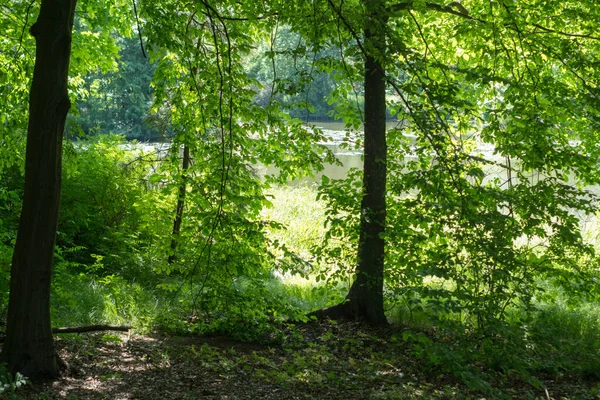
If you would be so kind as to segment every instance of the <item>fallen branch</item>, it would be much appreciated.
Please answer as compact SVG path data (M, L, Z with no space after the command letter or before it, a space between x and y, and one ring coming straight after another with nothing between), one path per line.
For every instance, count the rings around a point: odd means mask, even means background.
M52 329L52 333L58 334L67 333L80 333L96 331L104 331L108 330L115 331L128 331L133 328L130 326L125 326L103 325L90 325L88 326L73 327L55 328Z
M97 331L107 331L105 330L120 331L126 332L133 328L130 326L124 326L102 325L91 325L87 326L73 327L53 328L51 332L55 334L70 333L81 333ZM0 337L0 343L3 343L5 340L5 336L3 331Z

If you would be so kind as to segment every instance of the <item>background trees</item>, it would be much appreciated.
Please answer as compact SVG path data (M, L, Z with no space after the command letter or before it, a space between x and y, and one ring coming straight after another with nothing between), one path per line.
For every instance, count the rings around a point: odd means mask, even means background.
M73 135L80 129L87 135L110 132L122 135L129 139L150 140L159 140L166 132L162 132L149 120L149 110L153 100L150 83L155 67L142 52L138 38L123 37L117 39L115 44L118 48L119 56L110 70L106 71L99 69L82 77L76 105L76 114L70 120Z

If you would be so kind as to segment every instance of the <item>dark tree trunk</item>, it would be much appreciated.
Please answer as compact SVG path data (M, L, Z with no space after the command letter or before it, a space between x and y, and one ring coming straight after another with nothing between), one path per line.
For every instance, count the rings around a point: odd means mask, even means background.
M364 87L365 91L364 130L364 163L363 196L361 203L360 234L358 252L358 263L356 267L356 278L352 285L345 302L336 306L313 313L316 317L362 319L372 325L387 325L383 304L384 261L385 245L382 235L385 229L386 209L385 197L386 189L386 158L387 154L386 135L386 91L385 70L383 60L385 56L385 27L386 21L383 0L364 0L363 4L368 13L364 32L365 68Z
M71 38L76 0L42 0L39 17L30 30L36 41L36 60L30 96L29 121L27 138L24 200L12 262L6 338L1 355L3 361L7 362L11 371L18 371L33 379L56 377L59 373L59 362L55 350L50 321L50 286L54 247L59 210L61 182L62 140L66 117L70 106L67 88L67 83L71 46Z
M181 229L187 186L187 173L189 168L190 158L189 146L184 143L182 166L182 176L180 185L174 221L173 226L171 244L171 253L168 258L168 263L171 264L176 260L176 252L178 245L178 239Z

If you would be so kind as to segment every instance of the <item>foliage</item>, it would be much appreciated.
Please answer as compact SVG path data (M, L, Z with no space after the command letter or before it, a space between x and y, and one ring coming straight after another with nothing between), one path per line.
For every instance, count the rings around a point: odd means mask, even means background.
M151 153L145 153L127 146L119 136L99 136L86 141L81 141L65 146L65 156L62 210L59 222L57 245L62 251L59 259L71 264L75 271L92 273L98 276L103 276L118 272L119 274L130 278L139 277L152 267L140 256L152 243L152 232L148 226L144 226L144 215L150 212L152 193L148 192L146 181L155 156Z
M291 117L323 116L343 118L348 130L342 147L360 152L364 143L355 136L361 128L364 104L362 36L366 16L360 1L326 1L273 3L224 1L183 3L167 0L139 2L139 20L132 21L129 2L82 1L75 26L70 95L79 112L70 117L70 139L80 130L91 138L65 143L64 184L54 269L53 318L57 323L128 322L147 332L156 326L177 334L229 334L238 339L278 342L298 336L280 325L285 320L303 320L306 311L337 303L352 277L359 232L363 172L354 169L341 181L323 177L316 190L278 186L316 173L335 158L324 145L330 138ZM431 373L450 373L474 390L496 396L495 379L515 379L539 387L538 374L598 377L597 299L598 288L597 226L582 235L581 219L598 214L597 190L600 122L597 21L600 17L593 2L524 2L453 2L446 6L428 2L397 2L386 10L388 51L382 59L388 78L388 114L400 122L387 135L388 162L385 294L389 310L399 310L395 322L409 324L411 329L393 340L406 342ZM33 38L23 33L33 20L38 8L13 1L0 14L0 221L0 317L6 304L9 271L22 197L27 99L33 61ZM265 380L289 387L302 382L319 387L337 367L337 357L358 347L373 350L370 365L382 370L394 360L376 350L382 341L361 337L340 339L341 351L317 344L298 350L289 345L285 366L260 356L239 362ZM140 139L166 133L171 142L144 153L141 145L106 134L111 131ZM183 224L172 249L174 210L183 184L186 188ZM352 387L353 374L364 374L356 358L340 380ZM182 167L182 149L189 148L192 162L187 170ZM381 377L366 380L373 385L386 383ZM133 39L132 25L141 32L141 39ZM278 172L261 176L264 165ZM140 41L151 61L141 56ZM322 342L337 341L327 332ZM392 393L376 393L379 398L393 397Z
M584 184L596 182L597 164L583 161L596 151L582 137L592 138L597 131L598 101L589 85L599 78L591 68L583 75L576 73L574 63L594 63L597 58L597 44L583 18L585 6L565 5L577 22L570 29L581 29L581 40L575 48L568 33L531 22L551 11L544 3L533 2L527 7L516 5L493 7L475 2L466 10L408 3L390 7L385 33L389 42L389 58L384 60L388 75L389 110L402 122L399 129L388 132L388 221L385 235L388 243L386 281L390 302L401 301L437 316L440 324L458 322L472 329L486 330L505 320L510 307L530 307L534 298L542 296L546 282L564 286L571 297L596 296L595 276L597 261L592 248L584 242L576 214L593 214L597 207L596 198ZM362 80L357 63L366 51L360 47L364 14L354 3L337 6L330 1L323 11L323 18L339 16L342 34L335 35L325 30L313 37L309 21L290 18L293 28L308 35L314 43L340 43L352 38L360 48L346 47L347 67L338 70L346 83ZM328 221L332 237L357 238L360 175L335 182L323 180L320 190L330 206ZM343 101L338 109L349 127L358 126L361 107ZM565 62L569 54L579 54L584 47L589 59ZM446 32L453 32L452 40L444 40ZM359 97L362 89L357 87L355 99Z
M561 116L574 113L574 104L561 102L565 96L589 96L585 87L578 84L567 90L564 83L578 81L566 68L560 75L553 72L562 65L556 54L549 53L544 41L521 31L531 10L516 7L490 11L497 20L487 26L454 19L455 40L438 44L439 56L459 66L455 68L425 58L417 52L404 59L403 74L397 76L394 89L401 98L397 111L399 116L408 120L418 138L412 147L397 132L390 142L390 153L398 164L391 167L404 173L391 175L390 190L393 199L387 235L390 242L389 264L402 267L389 270L388 283L400 285L399 293L440 315L447 315L482 329L498 320L504 320L507 307L517 304L526 307L543 288L538 285L541 279L567 285L570 294L577 296L593 289L593 285L580 291L576 288L594 272L596 263L592 249L583 242L575 212L592 213L596 210L595 197L586 189L566 182L570 173L580 184L593 181L596 174L595 166L583 166L580 154L590 151L583 142L575 144L568 141L575 121ZM427 51L428 42L439 42L437 33L447 23L445 18L428 18L431 11L420 19L409 15L401 22L421 30L420 36L408 37L402 32L402 44ZM520 45L531 49L531 59L520 61L511 53L505 55L501 45L514 30L520 31ZM471 54L487 69L487 58L499 63L492 77L486 69L474 74L467 73L470 59L463 54ZM578 120L578 132L592 134L597 108L586 108L580 112L589 113L589 124ZM477 152L474 145L492 143L502 161ZM540 104L532 86L548 94L548 101ZM505 170L491 179L486 176L493 168ZM498 25L499 21L509 19L512 29ZM550 35L546 40L553 42L562 40L559 35ZM551 88L564 88L568 93L554 93ZM481 19L489 20L489 13L482 10ZM401 160L414 155L415 159L402 164ZM490 40L489 46L481 47L482 40ZM566 52L570 42L563 41Z
M16 165L1 172L3 178L0 182L0 318L5 318L9 291L9 278L13 246L16 239L18 224L18 217L20 212L23 189L23 178L22 173Z
M174 204L173 196L184 181L188 188L185 198L184 218L176 251L166 248L166 240L162 251L175 257L175 262L161 265L156 270L165 276L160 288L179 296L187 311L221 331L236 332L239 324L263 324L271 316L298 314L280 299L268 295L265 284L269 281L273 269L297 271L300 267L288 259L297 260L281 243L269 237L267 231L279 229L279 224L262 218L261 210L271 204L263 192L268 184L286 181L322 168L322 160L332 160L331 153L313 143L326 140L321 131L305 129L300 122L291 119L281 111L278 103L262 108L255 101L257 82L246 73L244 64L254 44L263 38L272 21L248 21L244 18L223 17L218 10L207 4L191 5L177 19L153 4L144 10L149 22L146 28L150 53L158 64L153 83L155 87L155 105L152 111L169 122L174 134L169 155L150 179L165 184L161 189L163 205L172 204L161 211L164 219ZM259 163L278 167L278 174L261 177L254 171ZM188 147L192 163L183 171L180 153L181 147ZM229 10L245 17L245 6L236 3ZM197 12L202 18L194 19Z
M573 374L580 375L587 379L598 381L600 362L600 343L598 310L592 303L574 308L558 304L541 307L536 313L530 324L527 325L527 334L535 345L530 347L530 351L537 362L532 363L534 370L554 376L561 376Z
M25 385L31 382L19 372L13 375L7 368L6 364L2 363L4 364L0 364L0 394L5 393L13 393L20 389Z
M274 102L280 103L285 111L291 116L307 121L315 120L320 121L330 119L335 108L328 102L331 92L335 90L336 84L329 71L321 66L326 64L325 60L332 59L336 48L323 49L319 51L310 48L301 36L291 31L289 26L275 24L270 33L270 37L248 55L244 64L248 75L256 80L259 89L254 100L260 105L264 107Z
M82 97L78 99L75 105L76 109L76 115L71 117L70 122L74 128L87 135L93 135L97 133L113 133L122 135L129 139L150 140L159 139L162 132L151 124L149 120L149 110L152 103L152 94L150 83L155 67L143 56L138 38L121 38L117 43L119 54L117 64L114 70L92 72L84 76L78 90Z
M600 365L600 352L598 348L597 310L590 306L573 309L555 305L546 305L529 314L522 311L512 316L510 322L495 326L493 332L488 335L483 335L467 329L463 326L456 326L452 329L433 329L429 326L404 331L401 339L410 343L414 354L424 362L433 373L437 370L452 374L474 390L500 396L495 387L498 381L519 380L537 388L542 386L541 379L552 378L580 377L591 382L597 381L597 372Z

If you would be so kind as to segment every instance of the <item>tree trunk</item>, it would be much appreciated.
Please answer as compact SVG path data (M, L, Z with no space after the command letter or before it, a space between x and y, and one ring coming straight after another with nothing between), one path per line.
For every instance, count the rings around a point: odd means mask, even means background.
M361 202L360 233L358 251L358 263L356 267L356 278L352 285L345 302L336 306L313 313L315 317L362 319L372 325L387 325L383 304L384 260L385 247L382 235L385 229L386 209L385 197L386 191L386 158L387 154L386 135L386 91L385 70L383 60L385 56L385 27L386 21L384 3L380 0L364 0L363 4L368 13L364 32L365 66L364 88L365 92L364 127L364 162L363 197Z
M71 38L76 0L42 0L39 17L30 30L36 41L36 60L30 96L29 121L27 138L24 199L12 262L6 338L1 356L12 372L20 372L32 379L56 377L59 373L59 363L54 346L50 320L50 289L52 265L59 209L61 184L62 138L70 102L68 96L67 83L71 46Z
M182 173L175 215L173 226L171 243L170 247L171 253L168 258L168 264L172 264L176 259L176 252L178 245L178 239L181 229L185 199L187 188L187 173L189 168L190 158L189 146L184 143L182 166Z

